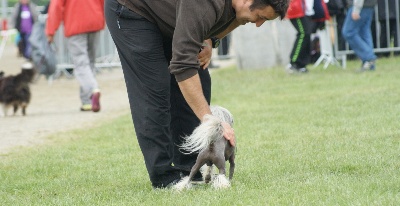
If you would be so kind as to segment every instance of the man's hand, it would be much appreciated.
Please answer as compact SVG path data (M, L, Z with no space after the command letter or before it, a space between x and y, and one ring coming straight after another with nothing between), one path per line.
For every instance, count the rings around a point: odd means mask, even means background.
M206 69L209 65L211 61L212 51L212 46L211 48L212 43L210 39L208 39L204 41L202 48L198 55L198 59L201 67L204 69Z
M360 14L358 13L353 12L352 14L352 18L355 22L356 21L360 19Z
M231 125L225 122L223 122L222 125L224 129L224 130L223 134L224 138L228 140L232 146L235 146L236 142L235 138L234 129L230 126Z
M48 43L52 43L53 41L54 36L52 35L47 35L47 37Z

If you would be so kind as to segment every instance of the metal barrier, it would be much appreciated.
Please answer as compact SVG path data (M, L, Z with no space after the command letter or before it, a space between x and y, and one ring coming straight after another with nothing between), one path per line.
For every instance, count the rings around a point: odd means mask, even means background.
M108 68L121 67L116 48L107 27L101 31L100 30L99 45L97 48L96 55L96 61L95 66L98 72L100 72L99 68ZM58 62L56 71L52 78L58 78L62 73L67 77L72 77L71 73L67 70L74 68L71 57L68 51L67 44L67 40L64 36L64 30L62 26L60 26L55 35L54 40L57 50L57 62Z

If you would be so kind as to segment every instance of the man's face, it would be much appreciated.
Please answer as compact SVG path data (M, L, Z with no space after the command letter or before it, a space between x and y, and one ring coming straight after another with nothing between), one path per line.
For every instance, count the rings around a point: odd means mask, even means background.
M237 8L235 8L236 14L236 19L239 23L243 25L250 22L251 23L255 23L257 27L260 27L265 21L270 20L276 19L279 15L271 6L266 6L265 8L259 9L255 9L251 11L250 8L249 8L253 1L251 0L246 0L244 4Z

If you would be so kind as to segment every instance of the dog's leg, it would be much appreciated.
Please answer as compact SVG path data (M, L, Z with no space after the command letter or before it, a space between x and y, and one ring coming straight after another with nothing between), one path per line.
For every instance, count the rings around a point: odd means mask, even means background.
M26 106L23 106L22 109L22 115L25 116L26 114Z
M4 116L7 116L8 106L5 104L3 104L3 110Z
M204 174L205 183L209 183L211 181L211 177L213 168L213 164L211 163L207 163L205 175Z
M190 173L189 176L184 178L178 183L173 188L179 191L180 191L186 188L190 188L191 186L190 182L196 173L200 170L201 166L205 164L206 160L205 158L206 158L205 152L201 152L198 156L195 164L192 168Z
M26 115L26 111L27 103L22 103L21 106L22 111L22 115L25 116Z
M213 187L217 189L230 187L230 183L228 179L226 178L225 163L225 159L223 155L218 155L219 158L215 158L214 164L219 170L219 174L213 181Z
M13 115L16 115L16 113L18 110L18 106L19 105L15 104L13 106Z
M235 153L234 153L230 156L229 161L230 165L229 176L229 180L232 180L234 172L235 166Z

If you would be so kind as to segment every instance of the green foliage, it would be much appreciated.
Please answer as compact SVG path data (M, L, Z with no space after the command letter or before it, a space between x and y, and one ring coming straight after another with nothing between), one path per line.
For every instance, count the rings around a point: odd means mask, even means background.
M39 6L43 6L47 4L50 0L31 0L31 2L32 2ZM16 3L20 1L18 0L9 0L7 1L8 7L13 7L15 4Z
M152 190L129 114L91 129L67 132L48 137L53 144L15 152L0 158L0 205L206 205L398 205L400 201L400 130L398 125L400 106L399 58L379 59L376 72L357 73L353 70L359 66L360 62L349 62L346 70L330 67L326 70L315 68L307 75L286 75L281 67L256 71L239 71L234 68L213 70L213 104L221 105L229 109L235 117L235 130L237 137L236 173L230 189L216 191L206 184L181 193L165 190Z

